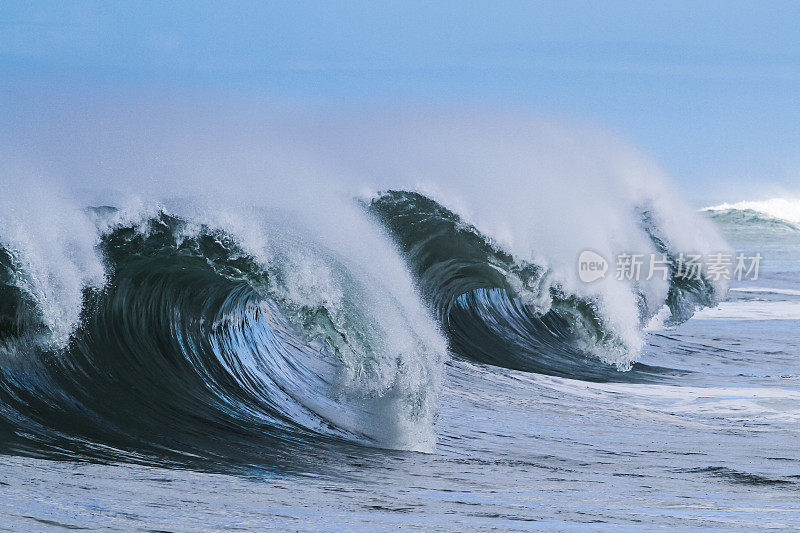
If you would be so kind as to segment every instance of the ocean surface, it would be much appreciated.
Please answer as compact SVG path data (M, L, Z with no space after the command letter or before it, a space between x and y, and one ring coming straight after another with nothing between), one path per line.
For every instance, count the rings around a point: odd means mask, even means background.
M643 189L623 180L582 186L556 206L561 188L516 189L516 195L463 185L459 198L442 188L385 188L347 197L327 195L305 207L282 198L280 208L226 209L180 198L155 202L75 203L41 189L19 187L15 199L0 202L0 528L12 530L107 529L150 531L244 530L332 531L654 529L790 530L800 528L800 204L788 199L720 205L697 211L651 179ZM727 280L703 266L694 279L681 274L680 256L689 253L761 256L757 276ZM617 256L635 251L664 258L665 278L616 278ZM577 278L578 253L587 248L610 262L604 279L583 283Z

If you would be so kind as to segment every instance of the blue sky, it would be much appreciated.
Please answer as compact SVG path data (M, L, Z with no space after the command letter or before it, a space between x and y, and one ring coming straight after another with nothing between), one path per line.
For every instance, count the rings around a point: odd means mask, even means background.
M507 107L591 122L611 129L651 155L695 196L723 197L726 187L736 191L729 199L776 192L776 186L800 192L800 2L341 2L6 2L0 3L0 90L7 92L93 89L135 91L140 89L254 95L336 105L373 101L437 103Z

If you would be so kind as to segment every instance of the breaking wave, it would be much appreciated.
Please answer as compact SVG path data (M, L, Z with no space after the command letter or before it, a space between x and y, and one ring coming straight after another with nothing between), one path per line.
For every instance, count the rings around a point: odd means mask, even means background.
M760 201L746 201L734 203L724 203L719 205L706 207L702 211L707 213L712 219L721 225L741 232L750 230L764 236L800 232L800 200L793 200L781 198L775 198L770 200Z
M295 453L298 447L338 443L428 451L435 445L438 397L448 356L501 367L592 381L660 380L669 369L637 364L649 327L686 321L697 309L715 305L727 291L724 280L688 280L675 275L675 257L681 252L712 253L728 249L711 224L684 203L650 162L602 134L565 134L562 129L495 117L409 115L360 123L317 119L304 129L279 116L262 130L250 124L243 139L193 139L202 149L174 156L195 132L217 132L221 126L191 128L140 146L128 139L131 130L91 123L93 135L102 130L128 191L104 194L88 179L92 199L69 200L54 187L3 177L18 195L0 200L0 425L4 446L30 453L134 458L144 456L251 462L266 454ZM619 253L664 254L671 268L669 279L617 280L613 275L585 284L577 276L578 255L588 248L613 261ZM81 175L92 174L76 162L51 153L51 167ZM75 128L58 138L60 149L67 154Z
M588 380L644 379L657 369L638 365L635 372L624 374L617 372L619 366L626 365L635 346L630 346L604 315L600 296L570 292L559 273L550 271L546 266L513 257L456 214L426 196L415 192L389 191L370 200L369 208L389 230L405 255L425 297L450 338L451 348L455 353L472 360L516 369ZM660 302L648 302L646 292L633 287L637 297L640 329L652 320L661 303L669 313L666 323L676 324L688 320L696 309L713 305L719 296L718 289L705 276L695 281L677 275L677 253L664 243L647 210L639 213L642 230L650 237L653 252L663 253L669 258L671 274L666 298Z
M66 272L41 272L35 250L8 245L1 249L3 312L0 339L3 361L0 385L3 426L23 439L19 446L73 448L87 442L101 442L116 448L203 455L230 448L342 441L394 448L429 450L433 443L432 428L444 345L421 306L405 306L402 298L392 297L395 289L367 276L337 252L307 238L277 230L276 220L262 219L264 249L250 249L228 229L194 221L156 208L134 220L114 207L100 207L74 215L94 221L98 231L97 249L83 250L102 263L104 273L95 284L68 286L57 278ZM70 271L78 252L66 242L65 262L51 267ZM71 289L77 289L81 301L73 318L72 313ZM75 319L67 336L57 319Z

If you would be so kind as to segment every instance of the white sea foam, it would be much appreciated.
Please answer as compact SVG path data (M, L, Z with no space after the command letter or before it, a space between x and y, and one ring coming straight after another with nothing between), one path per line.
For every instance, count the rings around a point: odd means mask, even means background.
M776 288L762 287L748 287L735 287L728 289L732 292L757 293L774 294L779 295L796 296L800 296L800 290Z
M800 320L800 302L791 302L785 301L773 302L751 301L724 301L714 308L702 309L695 314L694 320Z

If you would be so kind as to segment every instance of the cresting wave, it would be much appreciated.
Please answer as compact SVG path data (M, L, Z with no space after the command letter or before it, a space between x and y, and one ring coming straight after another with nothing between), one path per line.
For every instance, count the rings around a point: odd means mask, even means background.
M724 226L729 226L738 231L742 231L748 228L757 232L765 232L775 234L784 233L795 233L800 231L800 200L796 200L781 198L774 198L769 200L759 201L746 201L734 203L724 203L719 205L706 207L702 210L712 217L716 222Z
M626 354L631 349L606 321L598 297L567 292L557 273L547 271L547 267L523 260L519 261L486 238L480 231L443 206L418 192L390 191L372 198L368 207L390 231L409 262L423 294L447 332L453 352L472 360L517 369L586 380L652 380L665 370L636 364L633 372L621 373L609 361L608 354ZM639 213L642 230L650 237L654 251L665 254L670 260L671 274L667 296L663 303L669 311L668 323L679 323L689 319L696 309L713 305L719 296L717 289L705 276L695 281L677 275L677 251L669 249L648 211ZM659 308L646 300L647 293L637 292L640 322L642 327L654 317L652 310Z
M126 176L150 173L169 160L168 193L144 182L138 194L100 203L66 201L45 186L20 185L17 202L0 201L0 429L8 446L34 453L142 454L223 460L239 454L246 463L263 450L293 450L298 446L340 442L427 451L435 444L438 399L447 352L475 362L596 382L660 380L670 370L636 364L648 324L684 322L698 308L714 305L727 291L723 281L671 279L617 281L613 275L590 285L580 282L575 269L579 252L591 248L609 259L622 252L666 254L672 261L680 251L708 253L727 249L715 230L680 199L647 161L609 140L502 119L446 116L434 122L414 114L399 118L387 132L379 121L336 129L312 120L313 133L277 120L266 130L249 131L245 143L262 137L269 147L291 145L294 156L276 160L274 150L234 169L229 161L245 158L236 139L202 144L203 164L159 150L177 145L168 138L117 163ZM193 184L198 172L231 178L207 182L201 195ZM80 173L73 161L58 165ZM264 181L263 175L289 177Z
M41 258L22 259L33 250L4 245L2 267L3 312L0 339L3 361L0 383L0 430L8 434L3 442L25 449L95 453L90 443L147 454L243 456L242 450L342 441L415 450L430 449L444 345L427 319L413 326L426 312L392 298L392 290L369 279L331 249L276 229L277 221L264 220L268 251L249 251L230 231L169 214L158 206L135 218L109 206L74 214L93 220L98 231L97 251L105 266L103 281L82 287L78 319L67 337L48 315L47 302L70 291L51 275L26 269Z

